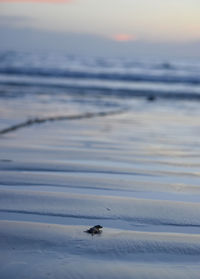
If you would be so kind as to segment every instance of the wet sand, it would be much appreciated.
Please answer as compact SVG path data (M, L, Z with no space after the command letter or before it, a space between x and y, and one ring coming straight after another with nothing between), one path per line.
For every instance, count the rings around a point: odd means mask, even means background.
M46 121L38 125L27 126L1 135L0 142L1 147L0 170L0 250L0 277L5 278L108 278L199 278L200 248L200 203L199 173L200 159L198 140L198 112L187 113L183 108L178 108L172 104L168 103L158 105L154 102L142 109L133 108L123 113L77 119L68 119L60 121ZM83 232L88 228L98 224L103 226L103 234L92 236Z

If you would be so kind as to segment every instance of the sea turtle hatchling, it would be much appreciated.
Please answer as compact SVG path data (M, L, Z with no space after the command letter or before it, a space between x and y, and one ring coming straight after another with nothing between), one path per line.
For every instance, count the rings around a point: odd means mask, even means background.
M97 234L101 234L102 232L102 230L100 229L104 228L100 225L95 225L97 226L92 227L85 231L86 232L92 234L92 235Z

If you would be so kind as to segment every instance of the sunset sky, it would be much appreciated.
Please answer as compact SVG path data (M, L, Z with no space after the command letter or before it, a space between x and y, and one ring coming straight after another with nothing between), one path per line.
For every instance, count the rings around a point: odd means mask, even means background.
M79 36L82 40L84 36L98 38L98 40L108 40L116 42L121 45L129 42L166 43L171 44L184 43L194 43L200 41L200 0L59 0L27 0L18 1L16 0L0 0L0 26L1 32L6 31L8 36L4 37L6 41L8 39L10 30L16 30L16 32L22 32L19 30L31 30L35 32L45 32L60 33L72 36Z

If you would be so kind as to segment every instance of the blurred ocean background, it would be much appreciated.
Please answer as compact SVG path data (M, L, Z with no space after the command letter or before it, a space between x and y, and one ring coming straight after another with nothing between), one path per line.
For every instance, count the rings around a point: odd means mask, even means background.
M131 102L146 99L150 101L155 101L164 100L168 102L175 102L178 110L182 101L185 107L193 102L198 103L200 100L200 62L193 59L175 59L171 60L167 59L140 59L91 57L68 55L62 52L32 52L0 51L0 80L1 116L0 127L3 129L12 124L23 119L52 115L62 115L72 111L76 108L75 113L88 111L92 112L128 108Z

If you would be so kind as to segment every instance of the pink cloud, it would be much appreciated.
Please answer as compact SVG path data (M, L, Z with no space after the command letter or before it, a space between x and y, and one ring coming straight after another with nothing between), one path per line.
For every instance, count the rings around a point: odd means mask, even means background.
M125 42L132 41L136 39L136 37L133 37L135 36L129 34L125 34L121 33L122 34L116 34L112 36L112 40L113 39L116 41L121 42Z
M0 0L0 2L8 2L6 3L13 2L20 2L27 3L31 2L42 3L42 2L49 3L69 3L74 1L72 0Z

